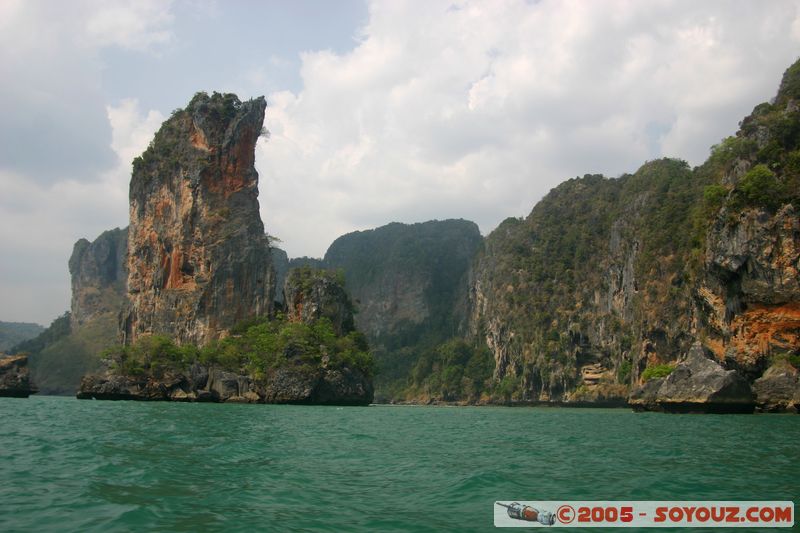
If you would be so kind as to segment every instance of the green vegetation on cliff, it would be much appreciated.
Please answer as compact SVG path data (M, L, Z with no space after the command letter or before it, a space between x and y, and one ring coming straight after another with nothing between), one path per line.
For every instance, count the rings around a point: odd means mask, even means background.
M609 372L610 380L629 379L631 362L644 337L651 337L661 350L679 350L682 340L681 320L688 314L687 281L692 274L686 265L698 264L702 239L697 219L705 185L682 160L664 159L647 163L634 174L610 179L595 174L573 179L556 187L536 206L526 220L508 219L489 235L476 264L477 288L473 303L475 332L489 338L500 364L495 377L501 381L508 373L519 378L516 382L522 399L558 398L581 385L595 386L582 380L581 367L599 364L595 372Z
M513 396L523 399L568 399L578 393L605 394L622 386L665 374L668 362L685 353L697 335L714 344L717 356L746 360L754 377L760 376L759 366L771 349L785 349L797 336L791 321L784 320L779 309L770 315L775 305L797 305L796 271L784 265L796 264L797 235L791 208L800 206L800 61L787 70L775 102L758 105L742 123L738 133L713 147L708 161L693 170L681 160L667 159L648 162L633 174L611 179L591 174L562 183L541 200L526 219L508 219L488 236L476 260L472 300L472 329L479 339L485 338L497 364L493 384L513 388ZM769 335L769 349L753 343L745 320L732 326L734 318L747 310L748 303L757 304L764 314L760 333ZM726 346L739 334L736 345L726 352Z
M661 364L657 365L649 366L642 372L641 378L644 383L652 379L662 378L667 376L671 374L675 369L675 365L667 364Z
M158 378L162 377L165 371L184 371L195 362L200 364L250 376L258 380L279 369L290 367L301 372L305 369L310 371L324 364L326 368L346 368L355 369L367 376L372 376L373 363L365 338L357 332L351 332L343 336L337 336L330 319L322 318L311 323L291 322L281 315L272 320L244 323L236 327L228 337L201 347L188 344L179 346L167 337L158 335L142 337L130 346L117 346L106 350L103 356L111 361L118 372L127 375L152 375Z
M477 225L466 220L444 220L413 224L393 223L373 230L354 232L338 238L331 244L322 261L307 258L293 259L289 265L308 265L325 268L337 273L343 273L348 291L356 305L355 323L368 338L376 360L376 395L381 400L406 400L420 394L440 398L437 386L429 387L411 377L411 373L418 361L435 358L441 345L450 339L466 334L466 298L468 291L468 272L472 259L482 240Z
M224 128L236 115L243 104L235 94L213 92L211 96L204 92L197 92L185 109L176 108L157 132L144 152L133 159L133 170L147 179L161 172L172 172L184 166L192 167L192 160L187 154L187 148L183 142L181 133L187 128L186 124L192 121L194 115L198 113L202 115L202 124L209 136L220 137L225 133Z
M491 379L494 368L494 362L487 347L475 347L461 339L451 339L430 350L424 350L417 358L409 377L405 392L409 399L432 399L446 401L464 401L475 402L480 400L483 395L492 391Z
M712 154L704 165L697 170L699 174L707 175L714 184L707 189L708 194L714 197L716 206L726 205L733 212L747 207L764 208L773 212L782 205L791 203L800 208L800 103L800 61L785 71L777 97L772 103L760 103L740 124L740 129L735 136L728 137L712 148ZM718 201L724 196L726 201Z

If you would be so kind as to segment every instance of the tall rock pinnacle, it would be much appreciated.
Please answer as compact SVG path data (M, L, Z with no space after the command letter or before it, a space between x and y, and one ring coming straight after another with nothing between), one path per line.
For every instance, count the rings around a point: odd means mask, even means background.
M266 104L264 97L242 102L233 94L198 93L184 110L177 110L163 125L146 151L134 161L130 190L130 223L128 237L128 305L121 315L121 328L127 343L144 334L167 334L180 343L188 342L202 344L219 337L241 320L270 313L273 300L275 282L268 242L259 213L257 172L254 166L255 146L261 132Z

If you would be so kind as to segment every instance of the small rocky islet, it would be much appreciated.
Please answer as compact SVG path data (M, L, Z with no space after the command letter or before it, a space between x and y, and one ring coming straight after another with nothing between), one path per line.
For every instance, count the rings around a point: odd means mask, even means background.
M7 397L26 398L38 392L35 386L31 381L28 365L28 357L25 355L14 355L6 356L0 352L0 397Z
M485 404L627 405L637 410L676 412L798 412L800 391L800 61L786 71L774 100L757 106L740 124L739 131L713 148L709 160L695 169L675 158L647 162L635 173L612 178L592 174L563 182L538 203L527 218L509 218L483 239L473 222L452 220L390 225L339 237L322 259L288 257L272 244L259 217L254 146L263 129L264 98L241 102L235 95L199 94L164 123L146 152L135 160L130 190L131 226L76 243L70 263L73 293L72 310L37 338L15 347L31 353L31 373L51 391L74 389L81 374L80 397L112 396L170 400L335 403L391 402ZM321 319L341 337L362 330L375 356L376 371L339 351L305 353L296 347L258 356L268 365L257 369L242 358L221 367L209 350L248 335L239 325L254 321L314 326ZM135 368L133 375L111 357L100 365L97 356L103 346L131 346L151 336L163 336L179 347L195 347L204 357L186 358L168 368ZM302 265L320 269L304 282L289 280ZM306 305L313 293L323 313ZM75 362L61 373L52 370L63 362Z
M358 366L334 360L336 344L321 348L324 340L303 338L303 331L292 325L312 327L321 321L330 326L329 337L344 338L354 333L351 301L333 274L307 269L293 271L282 288L284 309L275 308L276 279L270 244L259 215L258 175L254 166L255 145L262 131L266 103L263 98L242 102L233 95L199 93L184 110L176 111L162 126L148 150L134 161L130 191L131 217L126 240L127 292L120 316L120 335L126 348L107 358L101 371L82 378L77 398L267 403L368 404L374 399L369 364ZM287 327L269 337L266 332L247 346L237 346L235 328L244 321L269 322L285 311ZM136 344L155 335L181 347L207 347L205 357L216 362L175 360L176 346L170 344L152 345L144 352L135 350ZM293 334L297 337L281 346L280 353L251 355L271 349L253 344L279 342L274 337ZM357 347L365 360L368 349L365 343ZM225 359L227 368L217 367Z
M295 270L287 277L284 290L286 315L255 322L248 327L235 328L230 336L206 346L202 353L191 345L178 349L167 337L145 337L144 357L136 357L136 346L119 348L105 359L103 371L86 375L82 380L77 395L78 399L301 404L330 405L367 405L373 401L372 368L367 343L353 327L352 304L340 283L329 273L306 268ZM267 361L252 355L257 349L271 356ZM181 357L180 351L191 355Z

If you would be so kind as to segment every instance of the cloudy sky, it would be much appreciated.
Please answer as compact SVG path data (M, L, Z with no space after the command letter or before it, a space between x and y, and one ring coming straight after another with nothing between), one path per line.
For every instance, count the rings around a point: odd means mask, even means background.
M695 165L704 161L710 146L736 130L738 121L758 103L773 97L783 70L800 56L800 11L793 1L504 1L220 1L0 0L0 320L47 323L70 307L67 261L75 240L127 225L127 187L133 158L144 150L161 121L198 91L234 91L244 98L267 95L266 125L272 136L258 144L256 162L261 178L261 211L268 233L279 237L290 256L321 256L334 238L347 232L386 224L458 217L476 221L485 235L507 216L524 216L551 187L572 176L598 172L611 176L633 171L646 160L663 156L680 157Z

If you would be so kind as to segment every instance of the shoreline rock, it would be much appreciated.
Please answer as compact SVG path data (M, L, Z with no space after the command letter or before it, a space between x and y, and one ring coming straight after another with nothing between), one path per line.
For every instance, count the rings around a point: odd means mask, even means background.
M207 368L196 363L186 372L167 372L158 378L152 375L134 376L117 374L109 369L102 373L84 376L76 397L81 399L191 402L296 404L317 405L367 405L372 403L374 392L371 381L357 370L322 368L310 371L283 368L279 369L263 380L217 368Z
M759 411L773 413L800 413L800 381L797 370L786 361L780 361L768 368L761 377L754 382L753 386Z
M755 396L747 381L734 370L726 370L712 358L711 354L698 342L693 345L684 359L669 376L649 381L633 391L630 396L628 403L636 411L655 411L675 413L753 413L756 406Z
M27 355L11 355L13 356L0 357L0 397L28 398L32 394L36 394L39 390L31 383Z

